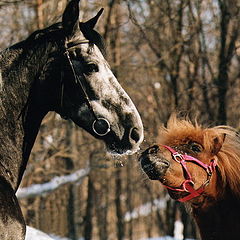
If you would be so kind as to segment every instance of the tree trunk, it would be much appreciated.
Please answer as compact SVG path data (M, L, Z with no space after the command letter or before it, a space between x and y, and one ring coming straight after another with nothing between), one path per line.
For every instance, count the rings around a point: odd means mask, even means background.
M92 238L93 222L92 224L93 210L93 196L94 188L93 183L91 177L92 176L89 176L88 181L88 193L87 202L86 213L84 221L84 239L87 240L91 240Z
M43 2L43 0L37 0L37 6L36 4L37 12L36 10L37 14L37 27L38 29L42 29L44 26L44 21L43 10L42 6Z
M166 216L167 233L167 235L172 236L173 238L174 234L175 222L176 208L177 202L171 199L167 201Z
M123 240L125 236L125 231L124 218L123 214L121 198L122 190L121 170L119 167L116 171L115 182L115 199L116 213L117 219L116 223L117 233L117 239L119 240Z
M69 232L68 236L73 240L77 240L76 232L75 227L75 215L74 198L74 186L71 184L68 188L69 192L68 207L67 213L68 215L68 222L67 220L68 226L68 232Z
M225 0L221 1L222 0L219 0L219 5L221 13L221 20L220 25L221 37L220 42L221 40L221 46L219 56L219 65L217 81L218 97L218 101L219 105L218 112L217 120L218 124L226 124L227 119L226 110L226 96L227 92L228 74L228 63L226 57L226 45L228 29L229 21L229 15L227 7Z

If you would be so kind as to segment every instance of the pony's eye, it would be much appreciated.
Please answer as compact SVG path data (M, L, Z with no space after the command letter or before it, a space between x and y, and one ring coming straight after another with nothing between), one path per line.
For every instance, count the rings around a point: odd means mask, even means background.
M99 70L98 65L97 65L93 63L89 63L91 64L86 64L84 67L84 73L86 74L90 74L94 72L98 72Z
M202 147L200 145L196 144L192 144L190 147L190 149L194 152L198 153L202 151Z

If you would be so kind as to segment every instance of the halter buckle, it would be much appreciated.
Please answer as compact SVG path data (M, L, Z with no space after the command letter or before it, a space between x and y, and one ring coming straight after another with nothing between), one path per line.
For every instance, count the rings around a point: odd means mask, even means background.
M206 167L206 171L209 177L210 175L211 177L213 170L212 172L212 167L210 166L209 165L207 169Z
M176 152L172 153L172 156L175 161L179 163L182 163L180 162L184 159L183 158L182 154L178 153L179 152ZM178 160L179 159L181 160Z

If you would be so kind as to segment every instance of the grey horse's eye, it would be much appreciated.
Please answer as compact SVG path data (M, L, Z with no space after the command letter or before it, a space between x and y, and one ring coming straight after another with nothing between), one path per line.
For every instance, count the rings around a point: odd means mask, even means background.
M94 72L98 72L99 70L99 69L98 65L97 65L93 63L89 63L91 64L86 64L84 67L84 73L86 74L90 74Z

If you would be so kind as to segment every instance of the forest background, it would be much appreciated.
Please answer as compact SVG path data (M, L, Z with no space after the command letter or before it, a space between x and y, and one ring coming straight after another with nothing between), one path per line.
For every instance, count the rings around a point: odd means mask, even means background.
M172 111L179 112L184 115L188 113L191 119L197 117L199 122L208 126L219 124L227 124L237 129L240 125L240 0L91 0L81 0L81 18L85 21L95 15L100 8L104 6L104 13L99 21L97 29L105 39L108 54L107 58L117 78L134 102L143 120L145 131L145 139L141 150L158 141L158 127L166 123ZM75 240L81 237L87 240L138 240L147 237L173 235L177 220L184 224L183 238L198 238L193 221L187 214L183 205L171 200L158 182L150 182L142 172L137 161L138 155L119 157L113 157L106 154L102 143L89 135L69 121L63 120L56 114L50 112L44 120L29 162L21 188L51 182L54 177L69 176L80 169L85 170L85 174L72 182L66 183L53 190L48 190L44 193L19 197L27 224L49 233ZM0 45L3 49L25 38L33 31L61 20L61 15L68 0L0 0Z

